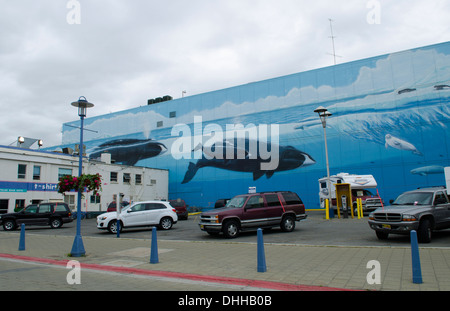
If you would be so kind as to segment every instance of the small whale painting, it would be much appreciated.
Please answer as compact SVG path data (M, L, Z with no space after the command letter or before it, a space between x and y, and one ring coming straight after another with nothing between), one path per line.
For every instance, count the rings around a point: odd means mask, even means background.
M155 141L151 139L144 140L138 139L117 139L102 144L95 148L90 154L89 158L92 159L100 158L101 154L106 152L111 154L111 158L117 163L121 163L125 165L133 166L140 160L155 157L167 151L167 149L164 144Z
M416 155L423 156L423 154L412 144L406 141L388 134L385 137L385 146L386 148L391 147L399 150L403 150L410 151L414 154Z
M413 174L417 175L426 176L432 174L443 174L444 172L444 168L443 166L433 165L431 166L427 166L414 169L410 171L412 175Z

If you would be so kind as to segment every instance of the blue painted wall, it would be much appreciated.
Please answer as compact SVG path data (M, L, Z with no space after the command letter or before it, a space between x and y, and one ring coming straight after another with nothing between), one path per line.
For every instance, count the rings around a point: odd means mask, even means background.
M257 191L280 190L292 190L300 195L308 208L319 208L318 179L326 174L323 130L318 117L313 111L319 106L324 106L334 115L328 119L327 132L331 174L342 172L374 175L378 182L380 195L387 201L404 191L421 186L444 185L443 167L450 165L449 147L450 129L450 42L439 44L267 80L86 119L85 126L99 133L86 132L85 139L88 153L94 154L101 149L113 148L123 163L159 168L169 169L169 194L171 199L182 198L191 206L213 207L215 200L247 192L249 186L255 186ZM259 129L261 125L277 125L279 130L279 144L273 144L274 148L295 150L285 154L294 158L292 163L295 167L270 173L250 171L260 163L250 159L251 154L240 161L192 158L199 153L187 149L196 145L193 138L182 153L173 151L180 143L180 136L186 134L188 127L192 135L211 133L209 125L224 131L231 123ZM79 141L79 130L69 126L79 126L79 120L63 125L63 146L72 146ZM191 170L192 179L186 181L186 173ZM196 117L201 119L201 125L193 123ZM203 137L203 143L211 139L211 135ZM181 125L185 132L174 132ZM280 165L284 157L280 151ZM235 171L246 167L249 171Z

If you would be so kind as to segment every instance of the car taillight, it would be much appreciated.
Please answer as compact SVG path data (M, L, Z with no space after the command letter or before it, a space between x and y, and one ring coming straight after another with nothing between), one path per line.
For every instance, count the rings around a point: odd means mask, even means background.
M173 210L171 211L176 212L176 209L174 208L171 209Z

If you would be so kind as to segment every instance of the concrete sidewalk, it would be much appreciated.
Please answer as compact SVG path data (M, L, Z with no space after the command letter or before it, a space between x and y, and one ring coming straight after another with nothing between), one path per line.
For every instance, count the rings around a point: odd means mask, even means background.
M264 244L267 272L257 272L257 247L255 235L255 243L241 243L237 240L206 242L158 240L159 263L150 265L151 239L142 239L83 237L87 256L76 258L69 257L74 237L26 234L25 251L18 251L20 233L0 232L0 258L63 266L70 260L79 260L82 269L102 270L125 274L129 273L167 278L236 285L273 290L332 290L337 289L358 290L409 291L450 291L450 248L420 248L420 256L423 280L423 284L413 284L412 279L411 248L406 247L357 247L311 246L288 244ZM381 267L381 284L369 285L366 277L373 267L366 268L370 260L377 260ZM117 278L117 290L124 289L123 283ZM169 285L163 290L179 290ZM104 290L115 289L110 283ZM5 274L0 273L0 281Z

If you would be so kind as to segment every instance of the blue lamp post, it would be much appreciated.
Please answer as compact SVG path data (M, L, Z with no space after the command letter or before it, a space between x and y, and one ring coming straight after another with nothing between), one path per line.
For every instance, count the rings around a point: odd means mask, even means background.
M80 136L79 159L79 178L82 174L82 168L83 146L83 131L84 119L86 115L87 108L90 108L94 106L94 104L88 102L84 96L81 96L78 101L70 103L71 105L78 108L78 114L81 120L80 131ZM81 203L82 191L80 188L78 191L77 214L77 221L76 234L72 248L71 253L71 257L80 257L85 255L85 251L82 239L81 232Z

